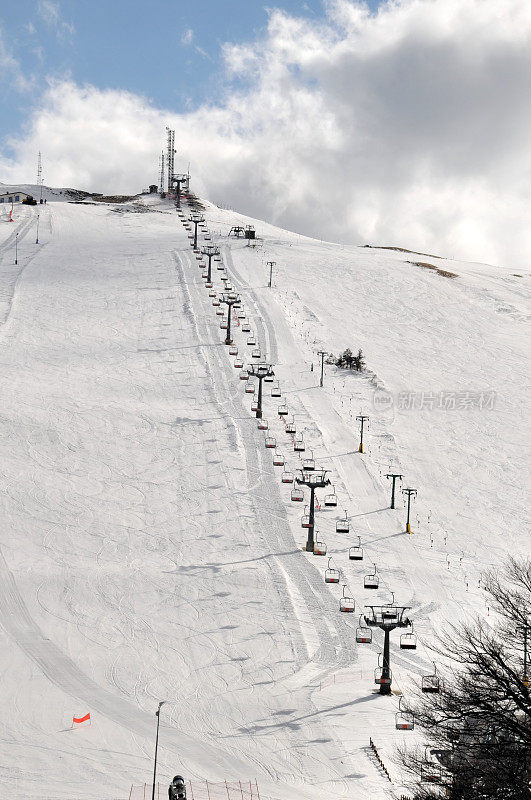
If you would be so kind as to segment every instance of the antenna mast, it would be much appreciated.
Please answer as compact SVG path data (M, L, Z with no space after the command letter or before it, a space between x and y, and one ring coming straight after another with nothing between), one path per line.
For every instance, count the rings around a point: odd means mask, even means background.
M164 151L162 151L160 158L160 170L159 189L160 196L164 196L165 192L164 192L165 158Z
M167 158L166 162L167 174L167 186L168 192L172 193L174 172L175 140L175 131L166 127L167 137Z
M40 188L40 196L39 201L41 205L43 201L42 197L43 191L42 165L41 153L39 150L38 155L37 178L37 184Z

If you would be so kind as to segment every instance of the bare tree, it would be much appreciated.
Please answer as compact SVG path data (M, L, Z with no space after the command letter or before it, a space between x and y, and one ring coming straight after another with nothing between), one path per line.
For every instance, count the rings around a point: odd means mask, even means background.
M529 688L528 642L531 637L531 562L511 559L501 573L492 572L487 578L485 586L496 619L492 626L482 620L452 628L433 649L450 663L449 673L439 693L421 694L406 709L415 715L416 725L424 731L428 745L425 750L401 752L402 761L415 780L415 798L422 800L445 795L456 800L529 800L531 775L531 700Z

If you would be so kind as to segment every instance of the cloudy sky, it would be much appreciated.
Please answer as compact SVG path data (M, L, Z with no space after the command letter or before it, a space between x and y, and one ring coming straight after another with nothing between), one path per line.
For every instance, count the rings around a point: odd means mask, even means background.
M0 12L0 182L35 181L37 151L43 152L45 183L113 193L134 192L157 180L157 166L166 124L176 129L177 169L185 171L189 161L195 188L212 200L304 233L342 242L398 245L454 257L524 268L531 264L531 233L528 225L531 172L531 4L528 0L327 0L278 0L277 4L240 0L128 0L18 0Z

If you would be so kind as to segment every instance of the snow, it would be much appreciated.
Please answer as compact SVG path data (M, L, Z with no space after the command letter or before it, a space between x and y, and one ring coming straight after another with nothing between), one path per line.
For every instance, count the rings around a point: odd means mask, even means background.
M346 582L360 612L368 601L408 604L420 642L416 652L399 651L397 632L392 635L393 689L408 695L417 676L433 669L429 647L435 631L471 612L489 615L480 586L481 572L500 563L507 553L530 554L524 491L529 443L527 381L529 274L386 249L345 247L309 239L206 203L206 220L282 388L281 401L264 394L265 417L292 470L298 461L275 407L285 401L317 462L328 469L340 503L317 514L317 527L343 577L340 586L323 584L327 560L303 552L302 503L293 503L249 410L251 397L243 391L186 235L170 202L146 195L124 204L67 203L59 190L49 190L46 206L15 208L13 224L0 215L0 335L2 495L0 538L1 782L8 800L126 800L132 787L151 782L156 704L162 699L158 777L164 787L177 772L198 781L258 781L262 800L302 800L312 797L383 800L400 793L402 778L394 747L417 736L393 729L399 697L374 694L373 672L382 643L355 645L358 614L339 614L338 603ZM318 349L336 353L348 346L364 350L368 371L354 375L326 365L324 388L319 387ZM389 467L405 474L403 485L419 490L412 507L412 536L404 534L405 515L400 492L395 512L389 509ZM234 224L254 224L263 249L226 236ZM347 549L355 534L363 539L364 562L349 562ZM370 415L365 454L359 454L358 413ZM363 579L375 562L381 579L379 591L363 590ZM390 784L370 754L371 736L395 783ZM335 522L348 509L352 534L335 534ZM71 730L71 718L91 711L91 725ZM452 279L410 262L425 262L459 275ZM240 354L249 354L245 334L234 328ZM15 233L19 233L19 264L13 265ZM270 260L275 261L273 288L267 289ZM35 214L40 213L39 245L35 244ZM38 187L20 187L38 197Z

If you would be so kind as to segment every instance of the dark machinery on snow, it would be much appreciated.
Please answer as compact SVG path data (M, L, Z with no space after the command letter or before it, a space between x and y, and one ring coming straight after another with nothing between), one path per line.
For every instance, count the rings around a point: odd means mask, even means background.
M186 800L186 789L185 782L183 777L177 774L173 779L168 791L169 796L169 800Z

